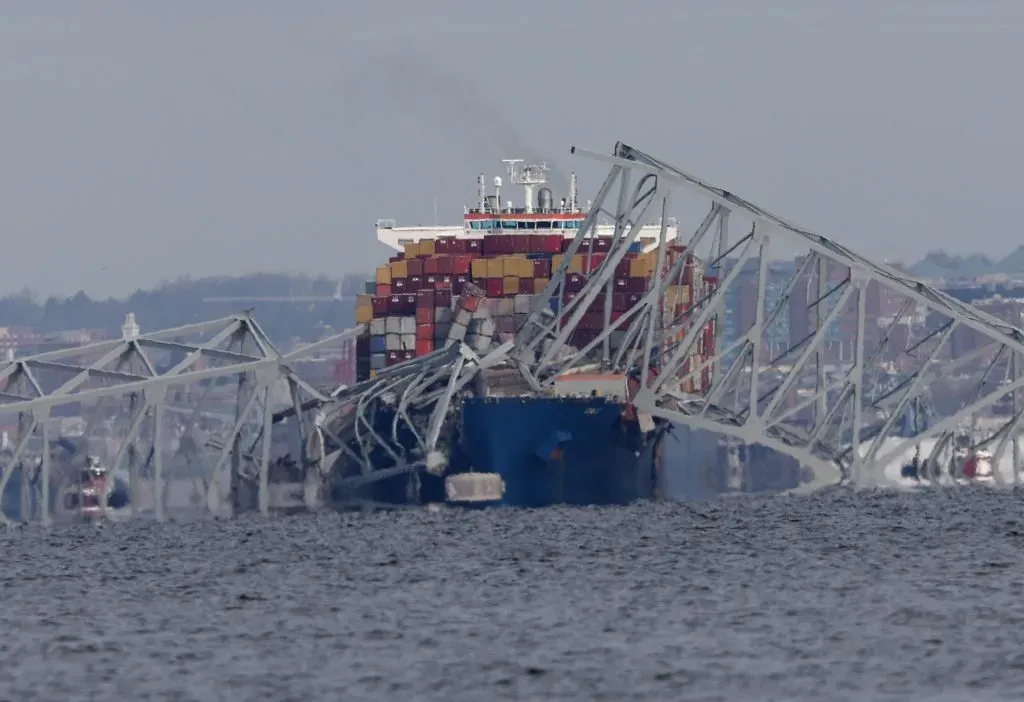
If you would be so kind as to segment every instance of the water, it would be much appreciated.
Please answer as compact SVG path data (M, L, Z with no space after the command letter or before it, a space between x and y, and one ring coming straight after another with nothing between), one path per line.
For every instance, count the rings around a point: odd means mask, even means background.
M924 493L821 494L809 497L634 505L628 508L429 513L425 510L173 524L120 524L53 531L29 528L2 536L4 661L0 681L3 698L20 700L88 699L305 700L510 700L514 699L705 700L1024 699L1024 536L1020 494L981 490Z

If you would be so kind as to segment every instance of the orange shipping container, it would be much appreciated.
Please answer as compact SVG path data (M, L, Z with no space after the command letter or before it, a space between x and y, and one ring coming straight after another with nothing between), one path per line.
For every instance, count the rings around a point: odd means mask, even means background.
M514 276L505 276L502 285L504 295L514 295L519 293L519 278Z
M404 260L400 261L396 261L389 264L391 271L392 278L407 278L409 275L407 261Z
M419 242L409 242L404 245L404 253L406 258L416 258L419 254Z
M471 273L473 278L478 279L485 279L489 277L489 259L477 258L472 260Z
M417 250L419 256L433 256L436 252L436 241L432 239L425 239L418 242Z
M376 282L378 285L383 284L390 284L392 279L391 270L388 266L376 268Z
M487 263L487 278L499 278L503 277L504 266L502 257L498 257L494 258L486 259Z

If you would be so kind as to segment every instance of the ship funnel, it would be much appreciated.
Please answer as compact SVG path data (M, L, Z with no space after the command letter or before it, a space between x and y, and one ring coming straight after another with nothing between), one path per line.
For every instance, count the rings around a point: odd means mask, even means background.
M537 207L539 211L545 213L550 212L553 208L553 196L552 192L549 188L543 187L538 190L537 197Z

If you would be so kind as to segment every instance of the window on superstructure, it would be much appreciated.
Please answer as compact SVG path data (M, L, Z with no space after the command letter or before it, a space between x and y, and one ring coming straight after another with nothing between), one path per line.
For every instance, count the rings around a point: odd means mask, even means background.
M517 229L517 222L510 220L503 220L501 223L503 229Z
M536 223L536 229L552 229L552 222L545 221L541 221Z

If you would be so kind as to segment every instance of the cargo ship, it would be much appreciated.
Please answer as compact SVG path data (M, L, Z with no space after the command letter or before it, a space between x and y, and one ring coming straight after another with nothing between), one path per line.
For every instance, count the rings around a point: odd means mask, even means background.
M485 175L477 177L478 201L464 210L462 225L437 227L398 227L393 220L377 220L377 238L395 252L356 301L356 321L365 328L356 345L356 380L372 379L380 371L462 342L480 354L513 338L525 322L538 294L543 294L553 271L566 266L563 302L582 292L612 246L615 225L597 222L584 245L586 252L566 259L566 252L586 220L589 206L578 203L576 174L571 175L566 196L557 200L547 184L547 167L510 159L504 161L511 184L522 186L522 204L502 200L502 177L493 178L493 191L488 193ZM473 492L471 476L497 476L500 488L470 501L526 507L556 504L615 504L657 496L661 455L668 423L636 412L628 401L639 380L605 371L596 363L560 375L545 394L533 393L514 368L496 367L481 372L458 400L458 417L444 441L448 457L443 477L423 473L408 481L402 477L365 486L371 500L390 502L460 501L458 484ZM646 223L626 256L616 267L612 293L604 292L573 332L568 344L579 349L595 339L603 330L605 295L611 294L612 320L642 300L655 274L661 221ZM678 316L716 280L705 274L703 263L676 243L678 223L665 221L669 267L685 256L680 284L670 287L662 302L664 312ZM714 321L709 323L693 353L697 358L714 352ZM710 386L710 368L685 385L685 392L702 393ZM376 415L380 431L391 432L393 415L384 410ZM665 345L681 340L686 330L676 327L660 341ZM623 332L611 335L612 350L622 343ZM561 302L557 298L547 301L553 308Z

